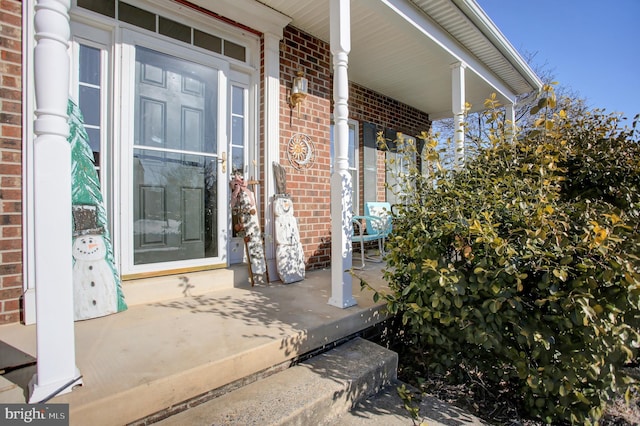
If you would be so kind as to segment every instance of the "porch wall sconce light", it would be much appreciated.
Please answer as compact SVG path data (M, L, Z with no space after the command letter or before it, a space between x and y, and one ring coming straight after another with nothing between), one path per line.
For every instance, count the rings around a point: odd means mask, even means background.
M289 101L292 108L297 107L297 114L299 119L300 111L300 105L306 97L308 93L308 80L304 77L304 73L301 71L297 71L296 76L293 80L290 97Z

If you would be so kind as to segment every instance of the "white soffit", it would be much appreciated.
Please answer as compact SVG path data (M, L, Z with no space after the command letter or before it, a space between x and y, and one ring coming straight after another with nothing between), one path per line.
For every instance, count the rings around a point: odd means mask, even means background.
M291 19L287 16L282 14L278 10L264 5L254 0L188 0L193 4L215 13L226 19L236 22L263 33L275 34L281 37L283 28L290 23Z
M451 65L463 59L468 67L466 73L466 98L476 110L481 109L485 99L495 92L503 103L512 102L516 96L541 88L541 82L474 0L351 0L351 48L348 72L351 81L415 107L437 118L451 116ZM330 27L329 0L260 0L253 5L269 8L289 18L291 25L328 43ZM237 16L238 22L251 27L251 16ZM200 0L201 3L209 3L215 12L218 2ZM253 0L234 0L248 2Z

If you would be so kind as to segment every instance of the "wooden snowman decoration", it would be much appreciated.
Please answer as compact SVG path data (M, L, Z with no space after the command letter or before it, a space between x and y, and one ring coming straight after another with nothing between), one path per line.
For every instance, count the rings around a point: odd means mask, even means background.
M300 239L297 221L294 215L293 203L290 197L284 194L277 194L274 199L275 232L276 252L276 263L278 275L283 283L290 283L300 281L305 278L305 273L304 252Z
M74 223L73 256L74 320L82 320L104 316L118 311L117 285L113 271L106 259L107 250L103 234L103 228L97 226L96 207L88 205L74 206Z

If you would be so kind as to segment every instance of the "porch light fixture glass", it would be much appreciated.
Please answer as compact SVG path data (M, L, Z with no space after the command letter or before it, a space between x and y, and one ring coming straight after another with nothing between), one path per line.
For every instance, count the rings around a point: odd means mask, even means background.
M302 71L298 71L296 76L293 80L290 97L290 103L292 107L297 107L298 113L298 118L300 111L300 104L306 97L308 93L308 82L304 75Z

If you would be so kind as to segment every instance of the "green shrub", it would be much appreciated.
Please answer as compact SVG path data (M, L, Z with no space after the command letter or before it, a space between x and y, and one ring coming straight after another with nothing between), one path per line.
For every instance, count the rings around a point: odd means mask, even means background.
M385 277L392 291L374 296L385 300L389 312L400 316L413 347L423 355L431 373L445 373L451 378L462 378L470 371L480 371L483 382L510 386L528 414L548 422L568 421L575 424L597 423L608 400L629 390L632 381L623 367L634 360L640 341L638 327L640 320L640 195L640 152L635 127L620 129L619 117L592 112L572 114L572 109L558 110L553 90L549 85L532 113L539 115L534 128L518 132L513 142L506 139L502 117L496 110L490 111L491 139L470 158L462 171L443 170L436 142L425 135L421 172L416 167L403 177L407 196L399 208L387 249Z

